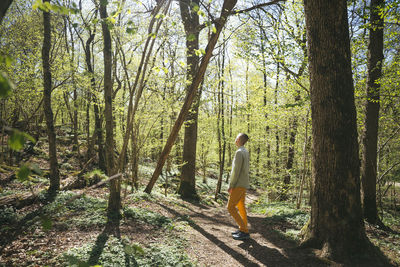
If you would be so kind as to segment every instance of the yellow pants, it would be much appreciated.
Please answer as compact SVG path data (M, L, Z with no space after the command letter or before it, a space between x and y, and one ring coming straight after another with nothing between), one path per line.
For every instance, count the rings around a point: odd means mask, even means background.
M246 188L240 187L236 188L232 188L229 199L228 203L227 208L230 214L234 219L238 225L240 231L247 233L249 232L248 229L247 214L245 206L245 202Z

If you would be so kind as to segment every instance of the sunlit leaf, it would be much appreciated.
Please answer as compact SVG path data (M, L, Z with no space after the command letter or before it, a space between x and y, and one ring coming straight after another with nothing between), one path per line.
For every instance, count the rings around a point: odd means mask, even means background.
M13 131L11 135L8 140L8 145L9 145L11 149L18 151L18 150L22 149L27 139L33 142L36 142L34 138L28 134L15 129L13 129Z

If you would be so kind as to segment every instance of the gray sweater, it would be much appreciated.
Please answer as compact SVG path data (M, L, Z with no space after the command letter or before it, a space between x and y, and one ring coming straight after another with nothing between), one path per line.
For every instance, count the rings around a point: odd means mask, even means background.
M246 147L243 146L239 147L235 154L232 164L231 179L229 188L243 187L247 189L249 188L249 152L244 148Z

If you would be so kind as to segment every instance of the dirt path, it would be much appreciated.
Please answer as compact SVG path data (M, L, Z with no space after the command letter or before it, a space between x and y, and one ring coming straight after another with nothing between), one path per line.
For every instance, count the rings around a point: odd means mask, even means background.
M327 266L328 264L319 259L309 250L302 250L296 249L296 243L282 238L277 232L267 228L263 222L263 216L251 213L248 214L249 227L251 236L250 240L242 241L234 240L231 236L231 232L237 229L232 218L224 207L211 208L207 206L196 205L192 204L186 204L185 214L174 214L178 216L188 216L191 221L188 236L190 247L187 248L188 253L196 260L200 266L290 266ZM257 197L254 193L250 192L246 198L247 204L257 199ZM165 207L170 212L174 212L171 208Z

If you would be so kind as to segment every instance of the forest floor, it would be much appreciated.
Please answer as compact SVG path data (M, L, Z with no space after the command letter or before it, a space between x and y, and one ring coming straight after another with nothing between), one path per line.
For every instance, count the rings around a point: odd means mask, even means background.
M306 219L304 211L289 209L289 206L278 204L273 208L279 212L274 215L269 210L261 214L255 205L259 202L259 196L254 190L250 191L247 197L250 211L248 215L251 239L244 241L233 240L230 233L236 229L233 219L229 215L224 204L208 200L207 203L182 201L175 195L164 196L159 193L149 195L140 192L128 195L124 200L123 217L120 224L121 239L119 240L104 234L107 188L99 188L89 192L84 197L66 205L62 210L56 209L75 194L71 192L62 192L55 202L45 207L51 215L51 227L45 227L45 221L28 219L39 210L40 205L36 204L14 212L18 218L17 225L3 224L1 230L1 243L0 266L91 266L96 263L105 266L315 266L342 266L337 263L318 257L316 251L297 248L298 240L291 235L285 235L293 231L297 234L301 225L296 225L296 216L300 216L302 221ZM399 235L392 235L370 228L369 235L386 244L393 243L394 247L381 246L382 250L391 258L394 266L399 264ZM374 263L370 265L364 263L356 266L378 266ZM44 218L39 213L37 218Z
M0 266L92 266L98 264L105 266L341 266L340 264L318 257L318 251L309 249L298 249L299 239L298 235L302 227L309 220L309 207L298 209L291 203L269 201L266 192L250 189L246 198L251 239L244 241L233 240L230 233L237 229L226 209L227 195L227 184L223 182L223 188L218 201L214 201L213 193L216 183L215 175L211 173L206 185L199 180L197 184L201 201L191 202L182 200L176 193L176 184L172 178L167 182L161 177L150 195L143 192L143 187L153 171L151 164L140 165L142 186L139 191L133 192L123 184L122 191L123 206L120 227L121 238L116 238L104 231L106 223L106 210L109 189L105 187L90 190L83 196L72 201L69 200L76 195L78 191L61 191L53 202L47 204L42 201L17 209L11 206L0 208ZM48 185L48 180L40 175L32 174L27 182L9 178L17 169L0 164L0 198L8 195L45 189ZM390 260L394 266L400 266L400 234L387 232L366 224L367 236ZM64 151L65 158L60 158L63 183L80 170L75 158L68 151ZM400 209L385 211L385 223L400 233ZM44 170L48 169L45 153L39 154L29 160ZM377 262L364 263L355 266L377 266ZM175 186L165 191L166 183ZM44 194L39 194L39 200L44 200Z

